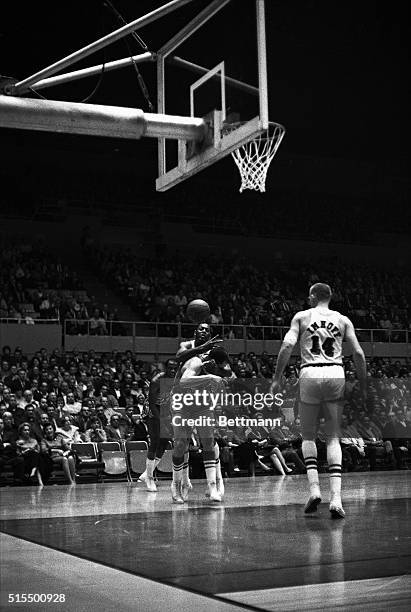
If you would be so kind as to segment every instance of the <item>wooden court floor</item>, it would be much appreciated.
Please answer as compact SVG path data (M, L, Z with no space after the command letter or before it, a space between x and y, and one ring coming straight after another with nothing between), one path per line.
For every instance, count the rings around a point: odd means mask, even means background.
M226 480L226 494L223 504L212 504L204 497L205 481L195 481L188 503L183 506L171 505L169 481L160 481L158 493L148 493L142 484L113 483L11 488L1 488L0 542L1 546L1 592L0 609L41 610L157 611L304 610L411 610L411 471L349 473L343 476L343 499L347 515L345 520L331 520L328 509L328 476L320 475L324 503L316 515L303 515L306 496L306 476L264 476ZM43 601L24 603L24 594L42 596ZM59 595L60 601L44 602L46 595Z

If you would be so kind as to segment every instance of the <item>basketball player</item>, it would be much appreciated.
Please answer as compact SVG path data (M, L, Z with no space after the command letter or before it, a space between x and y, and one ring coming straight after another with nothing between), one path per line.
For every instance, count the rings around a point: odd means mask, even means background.
M211 339L210 326L206 323L200 323L196 329L194 340L182 343L176 357L183 362L178 376L180 380L181 391L186 394L199 389L217 393L221 390L222 376L203 371L203 366L206 362L210 364L210 351L220 343L216 338ZM188 451L191 428L178 426L174 428L173 474L172 491L172 498L175 503L184 503L192 486L188 479ZM224 486L219 458L219 448L213 437L213 426L197 428L203 447L203 457L208 485L207 494L212 501L221 501L224 493ZM194 418L198 416L212 416L206 406L195 406L185 409L179 414L183 418Z
M213 374L222 378L227 386L229 382L236 378L236 376L232 370L228 354L223 347L217 346L209 352L207 359L203 363L201 372L205 374ZM214 445L216 469L216 487L222 499L225 491L224 482L221 471L220 454L219 444L214 440ZM209 498L209 491L207 487L205 495Z
M176 355L177 362L181 365L191 358L195 356L208 353L212 349L220 345L224 341L217 336L211 338L211 331L210 326L204 322L198 325L194 333L194 338L191 340L181 342L179 349Z
M341 470L342 454L339 439L339 430L344 394L345 380L342 359L342 346L344 339L350 345L363 399L366 400L366 364L363 351L356 337L354 329L350 320L336 311L330 310L331 290L327 284L317 282L310 289L308 298L311 308L297 313L292 320L290 329L285 336L279 353L271 391L275 393L279 390L281 378L296 343L300 343L302 362L300 376L300 414L303 440L302 450L305 461L310 489L310 496L305 508L305 513L314 513L321 501L317 464L316 431L320 406L323 406L326 419L327 458L330 480L330 503L329 508L332 518L345 518L341 500Z
M169 412L169 395L178 367L177 360L169 359L166 363L166 368L165 372L157 372L153 377L150 383L148 396L149 410L147 423L149 438L149 445L146 462L146 469L144 473L140 475L138 481L146 483L147 490L151 492L156 492L157 488L154 479L154 471L161 459L165 451L171 437L171 430L169 438L162 436L160 417L167 418L166 413ZM165 379L163 388L161 388L161 378ZM165 427L165 422L163 421L162 426Z
M149 405L149 417L147 423L150 441L146 463L146 470L139 476L138 481L146 483L147 490L151 492L156 492L157 488L154 479L154 471L161 459L167 446L169 439L160 436L161 414L166 420L167 416L163 404L160 416L160 406L168 399L160 394L161 378L174 379L179 366L191 357L200 353L209 351L218 342L216 338L210 339L210 330L208 324L200 324L195 332L195 336L193 340L182 342L175 360L168 360L165 373L158 373L154 375L150 384L148 397ZM184 463L183 478L186 492L192 488L188 475L188 453L186 453ZM165 427L165 420L162 425Z
M198 325L194 333L194 339L181 342L179 349L176 355L176 359L180 366L177 378L181 378L181 369L184 363L195 356L200 356L202 361L206 361L210 350L220 345L223 341L217 336L211 338L211 328L207 323L203 322ZM185 502L192 487L189 477L189 455L188 448L190 433L188 433L187 450L184 454L184 459L181 477L182 481L181 490L183 496L182 498ZM221 473L221 468L219 460L219 447L215 443L215 458L218 477L218 483L221 494L224 494L224 485ZM181 435L181 431L177 432Z

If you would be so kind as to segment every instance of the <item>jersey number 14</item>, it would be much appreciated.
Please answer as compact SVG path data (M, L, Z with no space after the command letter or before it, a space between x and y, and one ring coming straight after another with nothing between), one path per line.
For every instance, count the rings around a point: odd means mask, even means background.
M315 355L321 355L321 350L329 357L334 357L334 349L333 345L335 341L335 338L327 337L322 343L320 348L320 339L318 335L314 335L310 337L312 341L312 346L310 352Z

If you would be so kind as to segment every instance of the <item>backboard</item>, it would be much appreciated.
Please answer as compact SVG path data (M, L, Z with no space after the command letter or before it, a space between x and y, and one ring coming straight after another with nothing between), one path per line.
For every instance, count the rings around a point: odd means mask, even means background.
M174 113L203 119L206 125L204 137L201 141L170 140L166 138L158 138L158 176L156 187L159 192L167 190L225 157L243 145L267 131L269 126L265 9L265 0L244 0L240 3L224 0L214 0L157 52L157 76L158 114ZM225 129L226 124L233 122L237 129ZM176 89L178 102L173 101Z

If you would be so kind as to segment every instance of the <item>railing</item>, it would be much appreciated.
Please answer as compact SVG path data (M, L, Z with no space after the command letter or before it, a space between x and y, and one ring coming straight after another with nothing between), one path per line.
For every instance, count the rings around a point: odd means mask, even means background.
M23 346L26 353L33 354L42 346L49 350L58 349L86 351L92 349L98 352L118 351L123 352L130 350L141 355L166 354L174 354L180 340L193 337L197 325L188 323L175 323L128 321L101 321L100 325L94 320L66 320L63 324L55 319L34 319L28 324L25 319L0 318L0 346ZM251 351L258 352L266 351L271 354L277 354L288 327L274 326L222 325L212 325L212 335L218 335L224 339L228 349L232 354ZM410 358L409 332L405 330L357 329L357 334L367 356Z
M65 319L64 324L64 334L70 336L76 335L85 336L121 336L175 338L179 339L192 338L197 325L188 323L143 322L121 321L106 321L99 326L89 320L77 320ZM239 340L282 340L289 327L285 326L263 326L241 325L212 324L212 334L228 339ZM409 330L362 329L357 327L356 332L360 342L383 343L409 343Z
M60 324L60 320L58 318L50 319L33 318L29 316L27 317L23 316L20 318L4 317L0 317L0 323L7 324L33 325L50 324Z

